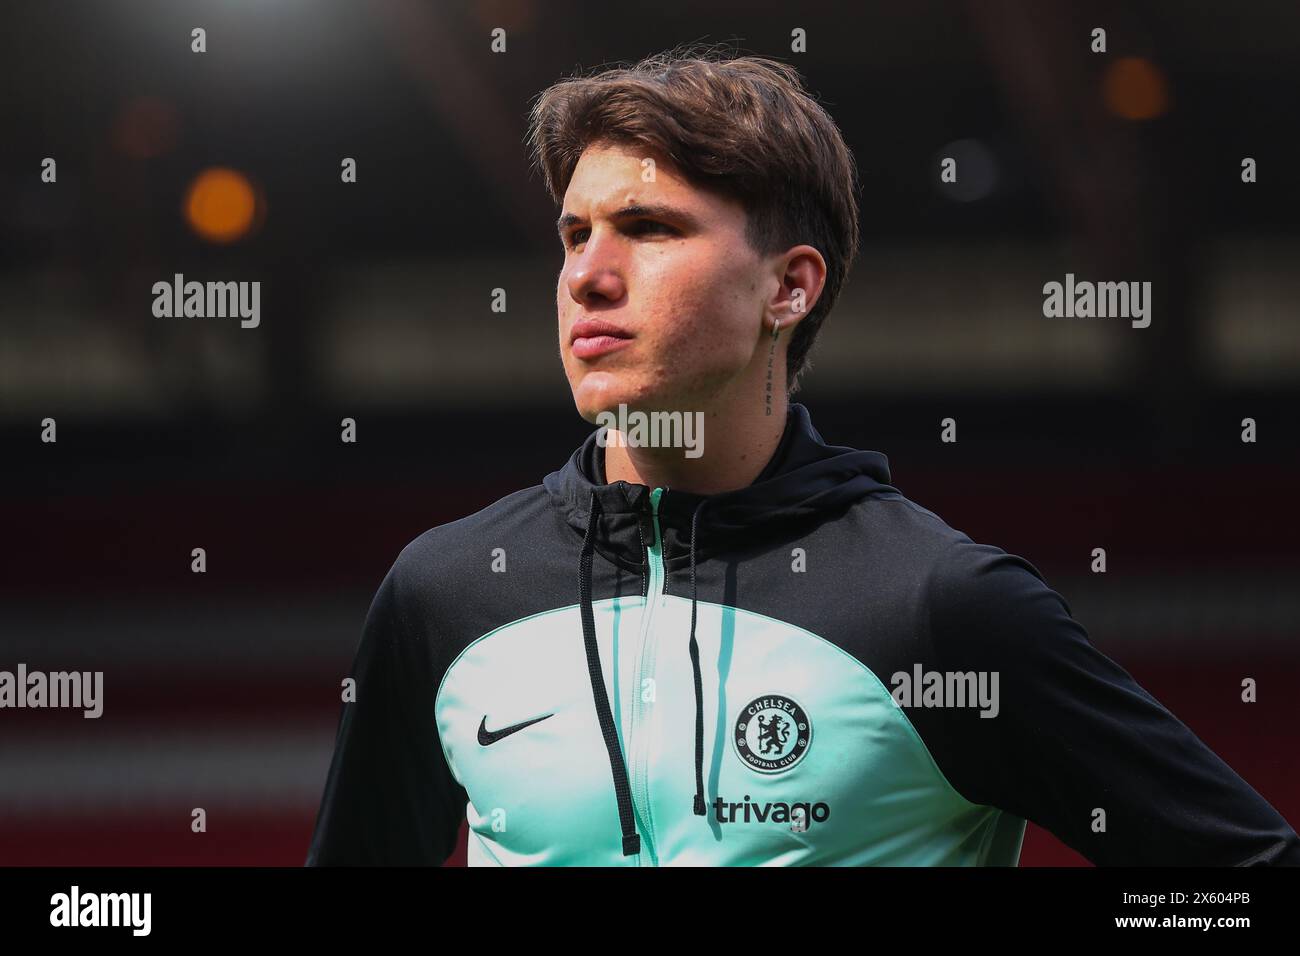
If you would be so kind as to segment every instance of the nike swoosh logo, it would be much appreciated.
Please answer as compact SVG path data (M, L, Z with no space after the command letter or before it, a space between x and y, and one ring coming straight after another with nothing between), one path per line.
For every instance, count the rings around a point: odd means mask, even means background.
M503 728L490 731L486 728L486 714L483 718L478 729L477 739L479 744L483 746L488 746L525 728L555 715L551 713Z

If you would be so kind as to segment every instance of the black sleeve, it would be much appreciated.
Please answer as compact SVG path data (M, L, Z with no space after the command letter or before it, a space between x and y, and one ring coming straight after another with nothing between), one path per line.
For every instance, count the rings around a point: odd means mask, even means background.
M356 701L343 703L332 760L306 862L308 866L343 865L441 865L452 852L466 805L465 791L457 784L446 763L434 716L434 703L441 676L427 638L427 623L414 617L400 595L398 561L380 587L370 607L351 673L356 683Z
M1083 627L1074 620L1066 603L1025 559L963 539L935 567L928 586L931 654L941 671L999 671L999 713L982 719L975 709L948 708L944 714L947 742L941 768L960 793L974 803L994 806L1038 824L1097 865L1300 865L1300 838L1273 807L1117 664L1092 646ZM1105 810L1105 832L1094 831L1094 807Z

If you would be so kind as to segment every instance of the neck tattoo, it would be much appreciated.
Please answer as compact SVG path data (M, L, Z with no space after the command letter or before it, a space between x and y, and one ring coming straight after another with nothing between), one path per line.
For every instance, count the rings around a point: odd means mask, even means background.
M779 333L779 325L775 325L773 333L767 366L767 375L765 397L765 415L769 417L772 413L772 386L773 366L776 349L777 337Z

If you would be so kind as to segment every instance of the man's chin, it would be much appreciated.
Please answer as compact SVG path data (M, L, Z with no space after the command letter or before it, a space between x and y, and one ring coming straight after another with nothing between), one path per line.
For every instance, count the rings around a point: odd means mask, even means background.
M634 410L633 405L625 399L620 402L617 398L607 401L592 403L576 402L580 416L587 422L594 425L598 423L598 418L606 413L617 415L621 404L629 411Z
M617 383L591 383L584 380L574 392L575 404L582 418L589 423L596 424L598 416L605 412L617 414L621 405L629 411L645 408L648 398L637 390L621 386Z

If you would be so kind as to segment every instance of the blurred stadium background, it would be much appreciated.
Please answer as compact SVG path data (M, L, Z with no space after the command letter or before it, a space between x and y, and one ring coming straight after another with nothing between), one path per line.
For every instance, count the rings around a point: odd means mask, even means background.
M1296 94L1300 87L1300 7L1290 3L808 3L774 16L733 0L622 6L534 0L226 3L14 4L4 31L0 171L0 668L104 670L105 715L14 710L0 714L0 864L301 864L313 825L339 713L339 694L371 595L400 548L426 528L473 511L557 468L588 431L572 408L554 340L555 214L521 144L529 99L562 74L700 39L795 61L843 129L862 169L864 246L799 396L828 440L886 452L898 488L961 531L1029 559L1064 597L1088 633L1285 815L1300 825L1300 579L1297 430L1300 323ZM1041 285L1065 276L1153 282L1154 322L1142 331L1119 319L1044 319ZM155 319L150 286L179 272L188 279L262 281L261 326L242 330L235 319ZM1031 825L1021 864L1081 864L1083 859ZM937 183L940 156L958 157L961 186ZM939 421L957 418L959 443L939 443ZM1242 678L1259 680L1259 703L1240 704ZM1092 548L1107 548L1109 573L1089 573ZM358 183L339 183L342 158L358 160ZM358 420L357 444L339 442L342 417ZM207 574L189 572L191 548L207 549ZM808 53L789 54L792 28L807 30ZM58 444L41 444L40 421L58 420ZM207 809L207 833L190 832L190 808ZM1095 26L1107 29L1108 53L1088 51ZM1257 419L1259 442L1241 443L1242 418ZM39 181L45 156L57 159L58 184ZM207 29L207 53L189 51L193 27ZM1258 161L1259 182L1241 182L1242 158ZM507 52L489 51L492 28L507 29ZM508 312L489 309L495 287L508 290Z

